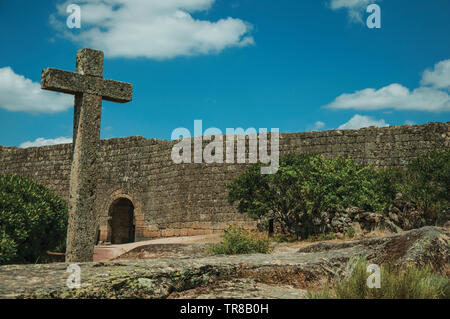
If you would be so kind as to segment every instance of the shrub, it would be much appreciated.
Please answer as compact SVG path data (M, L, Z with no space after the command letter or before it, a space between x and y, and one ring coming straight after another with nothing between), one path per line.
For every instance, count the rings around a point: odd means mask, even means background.
M408 199L416 203L425 213L428 217L434 220L439 211L448 207L449 203L450 175L450 149L444 150L435 150L417 158L409 163L407 167L406 177L406 181L404 185L404 192Z
M282 234L273 234L271 238L272 238L272 241L279 243L289 243L296 242L297 240L297 238L295 236Z
M370 166L362 166L349 159L337 158L327 161L323 155L311 154L288 154L281 157L279 170L273 175L264 175L260 173L261 164L253 164L240 176L232 181L228 186L230 204L238 202L237 208L241 213L245 213L255 219L270 218L278 222L284 234L305 238L322 232L323 228L320 219L320 213L354 206L370 211L387 212L398 192L404 193L404 198L417 204L418 208L424 211L428 221L434 222L438 217L442 225L448 218L450 179L450 149L432 151L410 162L406 168L393 168L375 169Z
M350 227L346 229L345 232L347 237L349 238L353 238L355 235L355 231L353 227Z
M0 264L11 263L19 263L36 262L40 259L45 256L47 250L57 250L64 251L67 225L67 204L57 196L53 194L46 188L24 177L16 175L0 175Z
M334 288L327 287L320 293L308 292L309 298L328 298L351 299L437 299L441 298L446 299L450 298L450 282L449 277L434 273L429 265L421 267L413 265L409 265L401 268L391 265L382 265L380 277L381 281L381 288L369 288L367 285L367 279L370 274L367 271L368 263L365 258L359 258L356 262L353 270L350 276L335 284Z
M17 244L3 231L0 235L0 265L9 263L14 259L17 254Z
M217 244L212 245L209 249L209 253L217 255L218 254L225 254L229 255L238 254L263 253L269 253L271 250L270 243L271 243L270 239L266 236L261 234L251 233L242 227L239 227L234 225L230 225L224 232L224 237L223 241Z
M280 157L280 166L276 174L264 175L260 173L260 164L254 164L239 177L233 180L228 186L230 204L238 201L238 210L242 213L246 213L251 217L257 219L268 215L280 224L284 232L306 238L310 235L319 233L321 229L313 224L313 218L317 216L322 212L350 206L355 206L374 211L379 211L386 206L378 190L378 172L371 167L360 166L351 159L336 158L331 160L326 160L323 155L311 154L288 154Z
M336 235L333 233L320 233L322 234L314 235L309 235L307 239L307 241L312 242L319 241L323 241L336 239Z
M377 170L377 177L376 190L379 195L381 204L381 212L387 213L389 208L396 196L400 192L404 192L404 187L406 179L406 171L404 168L396 167L391 167L387 168L382 168Z

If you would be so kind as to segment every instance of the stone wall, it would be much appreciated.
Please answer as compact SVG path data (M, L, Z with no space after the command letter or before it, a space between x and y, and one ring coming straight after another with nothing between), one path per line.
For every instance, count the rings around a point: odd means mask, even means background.
M96 208L99 218L100 240L109 240L111 235L110 218L109 214L111 205L120 198L128 198L134 206L136 240L159 237L207 234L222 230L231 222L251 227L255 224L228 204L226 185L246 168L246 164L174 164L171 159L171 149L178 142L134 137L102 140L98 155L102 164L100 166ZM402 166L412 159L430 150L450 147L450 122L411 126L396 126L384 128L368 128L357 130L341 130L301 133L280 133L280 154L291 152L302 153L311 152L322 153L328 158L339 156L349 156L362 164L372 164L379 167L390 166ZM71 144L58 145L24 149L7 147L0 147L0 174L15 173L29 177L46 186L66 200L68 196L71 159Z

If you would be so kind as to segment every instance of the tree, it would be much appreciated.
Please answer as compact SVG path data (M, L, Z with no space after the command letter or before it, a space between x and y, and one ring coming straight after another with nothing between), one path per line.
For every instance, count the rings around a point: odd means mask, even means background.
M45 256L47 250L65 250L65 244L67 224L67 206L65 202L45 187L34 182L26 178L13 174L15 175L0 175L0 264L36 262Z
M444 150L434 150L423 155L413 160L408 164L406 174L406 182L403 189L408 199L416 203L425 213L428 218L434 220L441 209L447 209L449 204L450 176L450 149Z
M230 204L238 203L237 208L242 213L247 213L251 218L258 219L264 216L272 218L280 224L284 232L305 238L310 235L320 233L320 228L314 225L313 218L320 216L321 212L345 208L349 206L356 206L370 210L381 210L383 206L382 198L377 192L377 172L370 166L361 166L350 159L337 158L327 161L323 155L311 154L288 154L281 157L279 170L274 175L260 175L260 164L255 164L251 166L239 177L233 180L228 186Z

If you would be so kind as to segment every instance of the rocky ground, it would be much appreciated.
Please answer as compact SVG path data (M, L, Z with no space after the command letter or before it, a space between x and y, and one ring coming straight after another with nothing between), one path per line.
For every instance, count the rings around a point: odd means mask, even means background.
M68 289L66 282L68 277L67 264L61 263L33 265L10 265L0 266L0 298L7 298L306 298L306 289L316 289L326 282L344 275L348 270L348 262L350 258L363 254L375 263L392 262L396 263L431 264L438 270L448 269L449 258L450 230L429 226L385 237L377 237L351 241L334 241L325 243L288 245L278 245L272 254L257 254L233 256L207 256L201 248L202 243L178 244L156 245L139 250L128 252L128 258L137 258L141 254L147 254L148 259L123 260L126 256L107 262L80 263L81 271L81 287L77 289Z

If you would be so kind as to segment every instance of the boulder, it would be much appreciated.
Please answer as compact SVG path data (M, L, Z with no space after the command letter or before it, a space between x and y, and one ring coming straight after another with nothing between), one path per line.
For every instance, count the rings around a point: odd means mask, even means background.
M419 229L415 229L384 237L365 238L361 240L340 242L323 242L304 247L298 250L298 253L305 253L332 252L337 255L344 254L344 251L353 249L366 256L372 263L381 264L387 262L402 265L409 264L422 265L430 265L438 271L444 271L449 266L450 260L450 229L431 226L427 226Z
M431 223L427 223L424 212L418 208L416 204L412 202L406 200L401 193L398 193L395 199L389 209L389 218L404 230L410 230L415 228L419 228Z

